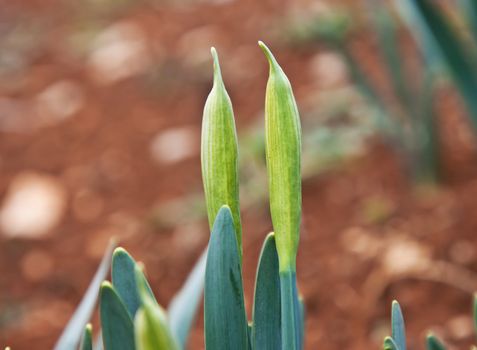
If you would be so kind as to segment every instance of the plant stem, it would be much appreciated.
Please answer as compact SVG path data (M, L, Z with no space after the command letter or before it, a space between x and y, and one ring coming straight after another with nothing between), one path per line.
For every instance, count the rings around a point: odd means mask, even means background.
M300 313L296 282L296 272L291 270L281 271L280 273L281 303L281 319L282 341L282 350L301 350L302 348L299 329Z

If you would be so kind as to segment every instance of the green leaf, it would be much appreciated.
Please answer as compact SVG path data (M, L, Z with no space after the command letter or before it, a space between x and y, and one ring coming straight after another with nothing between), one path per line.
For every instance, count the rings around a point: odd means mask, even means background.
M395 342L391 337L387 337L384 339L384 343L383 348L385 350L400 350L396 343Z
M431 333L427 335L426 342L427 346L427 350L446 350L446 348L443 344L443 343L438 340L438 338Z
M113 252L112 269L112 284L126 306L131 317L134 318L136 312L140 305L140 301L137 289L135 270L136 262L125 249L119 247ZM142 277L146 283L146 287L151 296L154 296L149 285L143 274Z
M83 350L91 350L93 349L92 338L92 326L91 324L87 324L84 331L83 337L81 341L80 349Z
M406 350L406 338L404 321L402 312L399 304L395 299L392 303L391 321L392 333L392 337L395 342L400 350Z
M263 42L258 42L268 60L270 66L265 101L266 156L268 175L270 202L270 208L278 253L279 257L280 271L296 271L296 256L298 247L301 216L301 129L299 113L290 83L287 77L271 52Z
M206 101L203 114L201 148L201 154L202 174L210 227L212 227L219 209L224 205L229 206L233 216L240 257L242 253L242 231L240 219L238 163L238 145L232 104L222 79L219 62L216 51L213 47L211 51L214 61L214 80L212 89Z
M209 244L205 276L204 311L205 343L207 350L243 350L248 348L248 328L244 304L241 269L240 259L231 210L224 205L219 211L213 227Z
M111 240L98 268L81 302L65 328L62 334L58 340L54 348L56 350L76 350L79 344L84 331L84 328L91 318L98 298L98 291L102 282L108 274L111 261L111 254L116 244L115 240Z
M203 290L207 251L204 251L194 267L180 291L175 295L170 304L168 310L169 325L172 333L178 341L182 349L185 347L188 335L193 321L196 315L200 303Z
M256 278L253 314L252 345L252 349L259 349L268 350L281 349L281 308L279 268L278 255L277 253L274 234L270 233L266 238L261 251Z
M105 281L102 285L100 291L100 314L102 329L102 333L104 348L106 350L135 350L134 339L134 325L131 317L126 307L118 294L110 283Z
M462 97L467 106L473 126L477 129L477 99L475 98L477 89L477 67L475 63L477 59L470 50L467 50L461 39L455 32L442 12L435 3L428 0L406 0L405 2L408 6L413 8L416 17L420 24L418 29L422 32L421 36L428 46L432 47L443 61L451 74Z

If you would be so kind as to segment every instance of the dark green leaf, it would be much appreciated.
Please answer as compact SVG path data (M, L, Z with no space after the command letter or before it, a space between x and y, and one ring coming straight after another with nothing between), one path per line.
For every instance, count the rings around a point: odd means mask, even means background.
M113 287L109 282L103 282L100 292L100 314L102 329L103 342L105 350L135 350L134 327L132 319L126 307Z
M446 350L446 348L443 344L443 343L439 341L437 337L436 337L432 334L428 334L426 341L427 346L427 350Z
M92 350L93 347L92 342L92 325L90 324L88 324L85 328L82 340L81 341L80 349L83 350Z
M207 350L243 350L248 348L248 328L244 304L240 259L232 215L230 209L224 205L219 211L213 227L209 244L206 266L205 280L204 311L205 342Z
M265 240L261 253L256 277L253 316L252 344L254 349L281 349L281 326L280 289L279 266L274 234L270 233Z
M392 337L395 342L400 350L406 350L406 338L404 321L401 309L399 304L397 301L393 301L392 304L391 325L392 327Z

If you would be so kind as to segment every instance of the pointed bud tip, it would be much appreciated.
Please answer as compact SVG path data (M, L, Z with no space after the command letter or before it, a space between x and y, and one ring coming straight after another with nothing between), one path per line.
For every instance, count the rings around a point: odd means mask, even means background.
M277 68L279 66L275 58L270 49L266 46L264 42L260 41L258 41L258 44L260 48L261 48L267 59L270 65L270 68L273 69Z
M214 85L217 81L221 81L221 71L218 56L217 49L216 51L215 47L211 47L211 53L213 60L214 78Z

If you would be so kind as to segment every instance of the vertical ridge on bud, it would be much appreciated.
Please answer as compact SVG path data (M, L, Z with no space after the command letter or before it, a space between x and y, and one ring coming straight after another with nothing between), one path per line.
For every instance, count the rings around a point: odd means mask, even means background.
M258 42L270 65L270 71L266 91L265 112L266 146L266 153L270 198L270 208L279 257L280 271L296 271L296 257L299 240L299 233L301 218L301 128L298 110L290 83L287 77L271 52L263 42Z
M238 166L238 145L232 104L223 82L217 53L215 48L210 48L214 63L214 73L213 86L205 104L203 116L201 152L202 174L210 228L212 227L219 209L224 205L229 206L232 213L240 255L242 255L242 231L240 218L239 195Z

